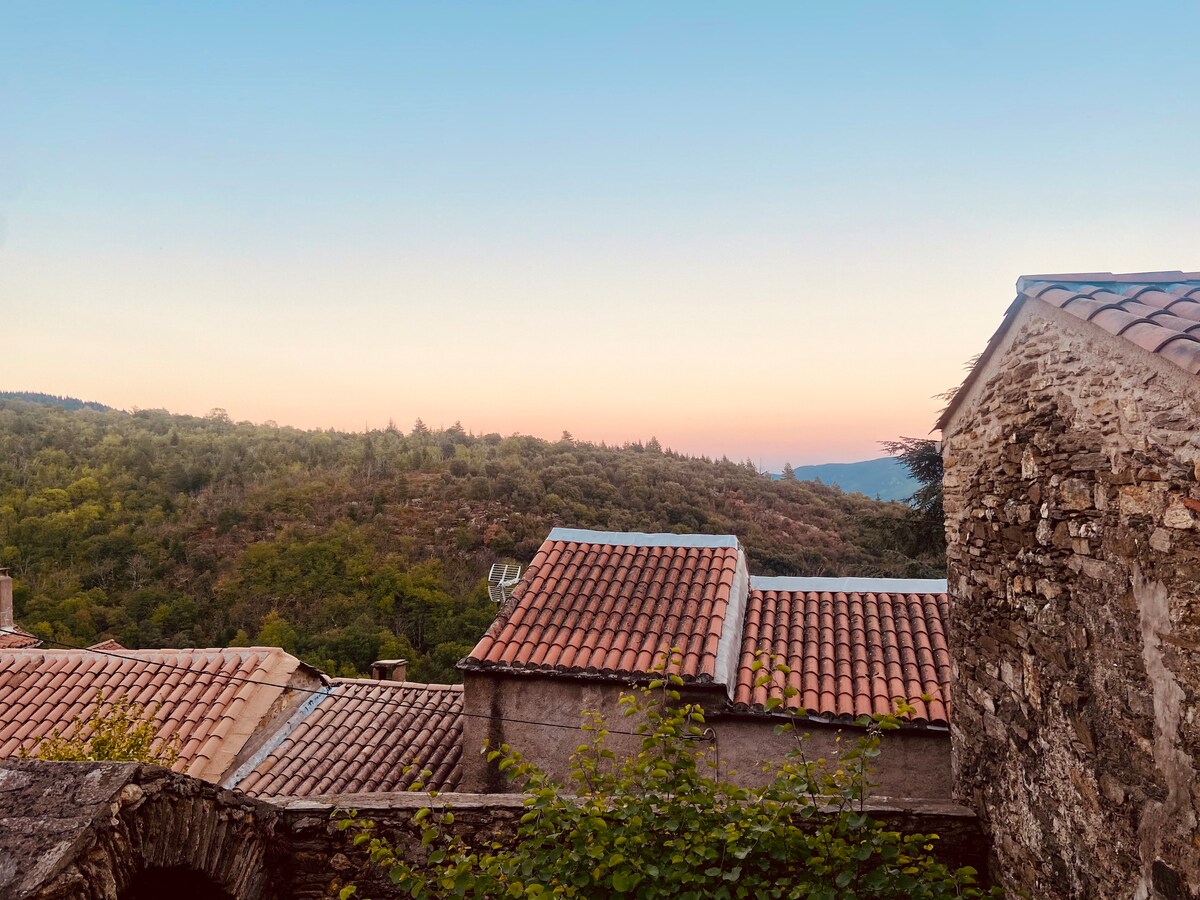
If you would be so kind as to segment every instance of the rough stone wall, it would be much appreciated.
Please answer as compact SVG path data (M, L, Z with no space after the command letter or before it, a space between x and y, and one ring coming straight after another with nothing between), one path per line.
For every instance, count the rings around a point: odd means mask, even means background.
M570 756L589 736L579 730L583 710L595 710L603 716L611 732L605 745L618 754L638 751L641 737L618 733L632 730L637 720L626 718L618 702L621 692L634 690L626 684L572 678L467 672L466 676L462 791L501 793L513 790L511 783L479 752L486 738L493 747L506 742L561 783L568 778ZM723 687L715 686L685 698L699 703L706 709L706 722L713 734L705 741L719 767L719 777L745 787L761 786L768 780L762 766L782 763L795 744L793 736L773 733L779 719L752 715L727 715L717 712L726 700ZM950 798L952 786L949 735L946 731L909 729L886 732L874 775L879 796L901 798ZM845 743L853 743L859 735L858 729L811 722L802 729L810 735L805 752L814 757L829 758L835 749L835 739L840 733Z
M1037 897L1195 897L1200 891L1200 788L1195 777L1200 744L1200 530L1200 382L1161 359L1032 300L1014 322L1010 337L944 434L945 498L954 675L954 762L958 796L979 812L993 841L996 871L1011 884Z
M385 873L368 867L364 847L353 847L354 832L338 830L337 821L348 808L378 823L378 828L411 862L420 862L428 851L420 845L420 827L412 820L417 810L435 803L454 812L453 829L476 847L512 841L525 806L521 795L442 794L435 800L418 793L340 795L336 797L259 800L157 767L128 763L55 763L40 761L0 762L0 898L20 900L123 900L135 896L251 900L325 898L333 885L357 884L358 896L399 897ZM985 851L974 812L946 800L872 801L866 811L904 833L938 833L935 853L949 865L982 868Z
M297 900L312 900L329 896L330 885L357 884L360 895L384 899L400 896L383 873L368 866L363 849L351 846L352 833L337 830L335 810L357 809L361 818L375 820L378 832L388 837L410 861L419 862L426 851L420 846L419 829L411 822L414 812L431 801L421 794L377 794L327 798L275 799L268 801L280 809L281 821L289 833L290 850L288 896ZM939 834L934 855L953 867L970 865L984 872L986 853L977 818L971 811L950 801L871 802L867 812L904 833ZM511 841L524 808L521 795L458 794L441 794L437 801L454 813L454 830L476 846Z
M278 815L275 808L248 797L159 767L127 763L72 763L6 760L0 763L0 897L16 900L121 900L141 873L173 869L208 881L218 890L239 900L271 900L289 895L279 888L281 874L288 869L279 859L287 850L276 830Z
M433 803L427 795L418 793L360 794L331 798L272 799L289 834L288 897L297 900L314 900L331 896L330 885L356 884L359 896L378 898L400 897L385 873L369 865L365 849L351 845L354 832L338 830L337 821L348 810L356 810L361 819L377 822L377 833L389 839L411 863L423 862L429 851L420 844L420 826L412 821L416 811ZM485 795L454 793L441 795L435 803L452 812L455 820L451 830L475 846L511 840L525 811L522 795Z

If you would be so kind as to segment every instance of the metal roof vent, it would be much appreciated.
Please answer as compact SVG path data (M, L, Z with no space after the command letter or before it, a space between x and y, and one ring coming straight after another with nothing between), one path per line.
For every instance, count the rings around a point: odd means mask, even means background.
M490 599L499 604L506 602L511 596L521 577L521 566L514 564L498 564L492 564L488 577L488 591Z

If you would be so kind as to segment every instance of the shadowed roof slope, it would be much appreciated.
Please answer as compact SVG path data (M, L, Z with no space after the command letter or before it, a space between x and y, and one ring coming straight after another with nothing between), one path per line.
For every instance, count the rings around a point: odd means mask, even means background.
M1016 297L1006 312L1004 320L936 425L943 429L984 368L1020 310L1029 301L1044 302L1146 351L1162 357L1190 374L1200 374L1200 272L1174 272L1116 274L1109 273L1024 276L1018 280Z
M173 768L207 780L218 780L285 692L303 664L277 647L195 650L122 650L119 654L80 650L9 650L0 652L0 757L15 756L23 749L29 751L54 730L67 731L76 716L86 721L96 710L96 692L103 691L106 706L122 695L152 711L161 738L177 738L181 757Z
M423 779L427 790L454 791L461 777L462 685L431 685L370 680L338 680L306 703L249 764L250 771L234 773L226 785L259 796L298 796L407 790L424 769L433 773Z
M24 631L18 627L10 629L0 629L0 650L36 647L41 643L40 639Z
M814 579L753 577L751 582L733 707L745 710L762 710L770 697L783 698L785 683L795 687L800 693L784 702L787 707L802 708L811 716L846 718L891 712L896 696L910 700L916 708L909 719L942 725L948 724L950 663L944 625L947 615L946 582L881 579ZM790 675L774 671L771 683L756 688L755 679L772 670L767 653L791 669ZM764 660L764 668L756 673L751 668L756 659ZM923 693L934 697L928 704L919 698Z
M736 645L723 668L721 640L726 622L739 624L745 591L745 563L738 542L731 536L618 533L555 529L541 546L514 593L488 631L460 666L466 669L498 669L625 676L649 673L662 650L675 646L684 650L680 674L689 681L726 683L724 668L732 668Z
M113 639L107 639L96 644L91 645L86 649L94 651L125 651L128 649Z

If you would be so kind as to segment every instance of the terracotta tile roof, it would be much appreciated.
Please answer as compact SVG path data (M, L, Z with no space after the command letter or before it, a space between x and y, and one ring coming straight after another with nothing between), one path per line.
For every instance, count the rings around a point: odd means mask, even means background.
M117 655L79 650L9 650L0 652L0 757L14 756L22 749L32 751L52 730L68 730L76 716L86 720L94 713L96 690L103 690L107 702L123 695L148 708L157 707L155 715L161 737L178 737L181 757L175 768L207 780L220 780L255 730L282 697L303 664L280 649L262 647L200 650L126 650ZM267 685L235 681L230 678L254 679Z
M513 594L483 638L460 666L466 669L500 669L621 676L647 674L663 649L678 645L684 652L680 674L690 681L728 683L736 657L736 636L746 589L745 560L736 538L729 536L638 534L555 529L541 546ZM727 620L736 624L724 642L732 646L721 646Z
M93 651L124 651L127 649L117 641L111 639L107 639L96 644L90 645L87 649Z
M789 707L802 708L811 716L847 718L893 711L892 698L901 697L914 701L912 720L944 725L948 723L950 664L944 625L947 615L946 582L881 579L809 579L752 577L737 680L733 696L734 709L762 710L769 697L783 698L784 683L794 686L800 693L784 703ZM755 680L769 670L753 671L751 665L767 653L793 670L788 676L775 671L772 683L755 688ZM933 696L931 703L916 699L922 694Z
M39 638L17 627L9 629L0 630L0 650L27 648L39 646L41 642Z
M247 766L227 780L227 785L251 794L299 796L406 790L424 769L433 772L425 781L426 789L454 790L461 778L462 686L355 680L338 680L324 694L314 695Z
M1191 374L1200 374L1200 272L1187 273L1177 271L1117 275L1110 273L1023 276L1017 283L1017 297L1009 307L1004 320L971 372L937 423L937 428L944 428L1008 330L1017 313L1029 301L1044 302L1161 357Z

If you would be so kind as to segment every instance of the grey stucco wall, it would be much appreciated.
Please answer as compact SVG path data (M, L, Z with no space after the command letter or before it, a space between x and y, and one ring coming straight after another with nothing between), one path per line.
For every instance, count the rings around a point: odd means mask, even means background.
M629 685L550 676L467 672L464 692L465 706L462 790L482 792L501 792L515 789L479 752L487 739L493 747L506 742L561 782L568 777L570 755L589 738L578 729L584 709L601 713L612 732L632 729L636 721L624 717L618 703L621 692L631 690ZM697 743L709 751L723 778L744 786L760 786L767 781L763 765L778 764L795 745L794 735L773 733L779 718L711 713L724 702L724 689L715 688L687 696L703 704L713 737ZM906 729L886 733L874 778L878 795L890 797L948 798L951 794L950 735L946 731ZM861 733L858 728L806 722L800 730L810 736L803 746L809 757L832 759L837 751L839 734L845 743L853 743ZM637 752L640 737L611 733L607 745L617 753Z

